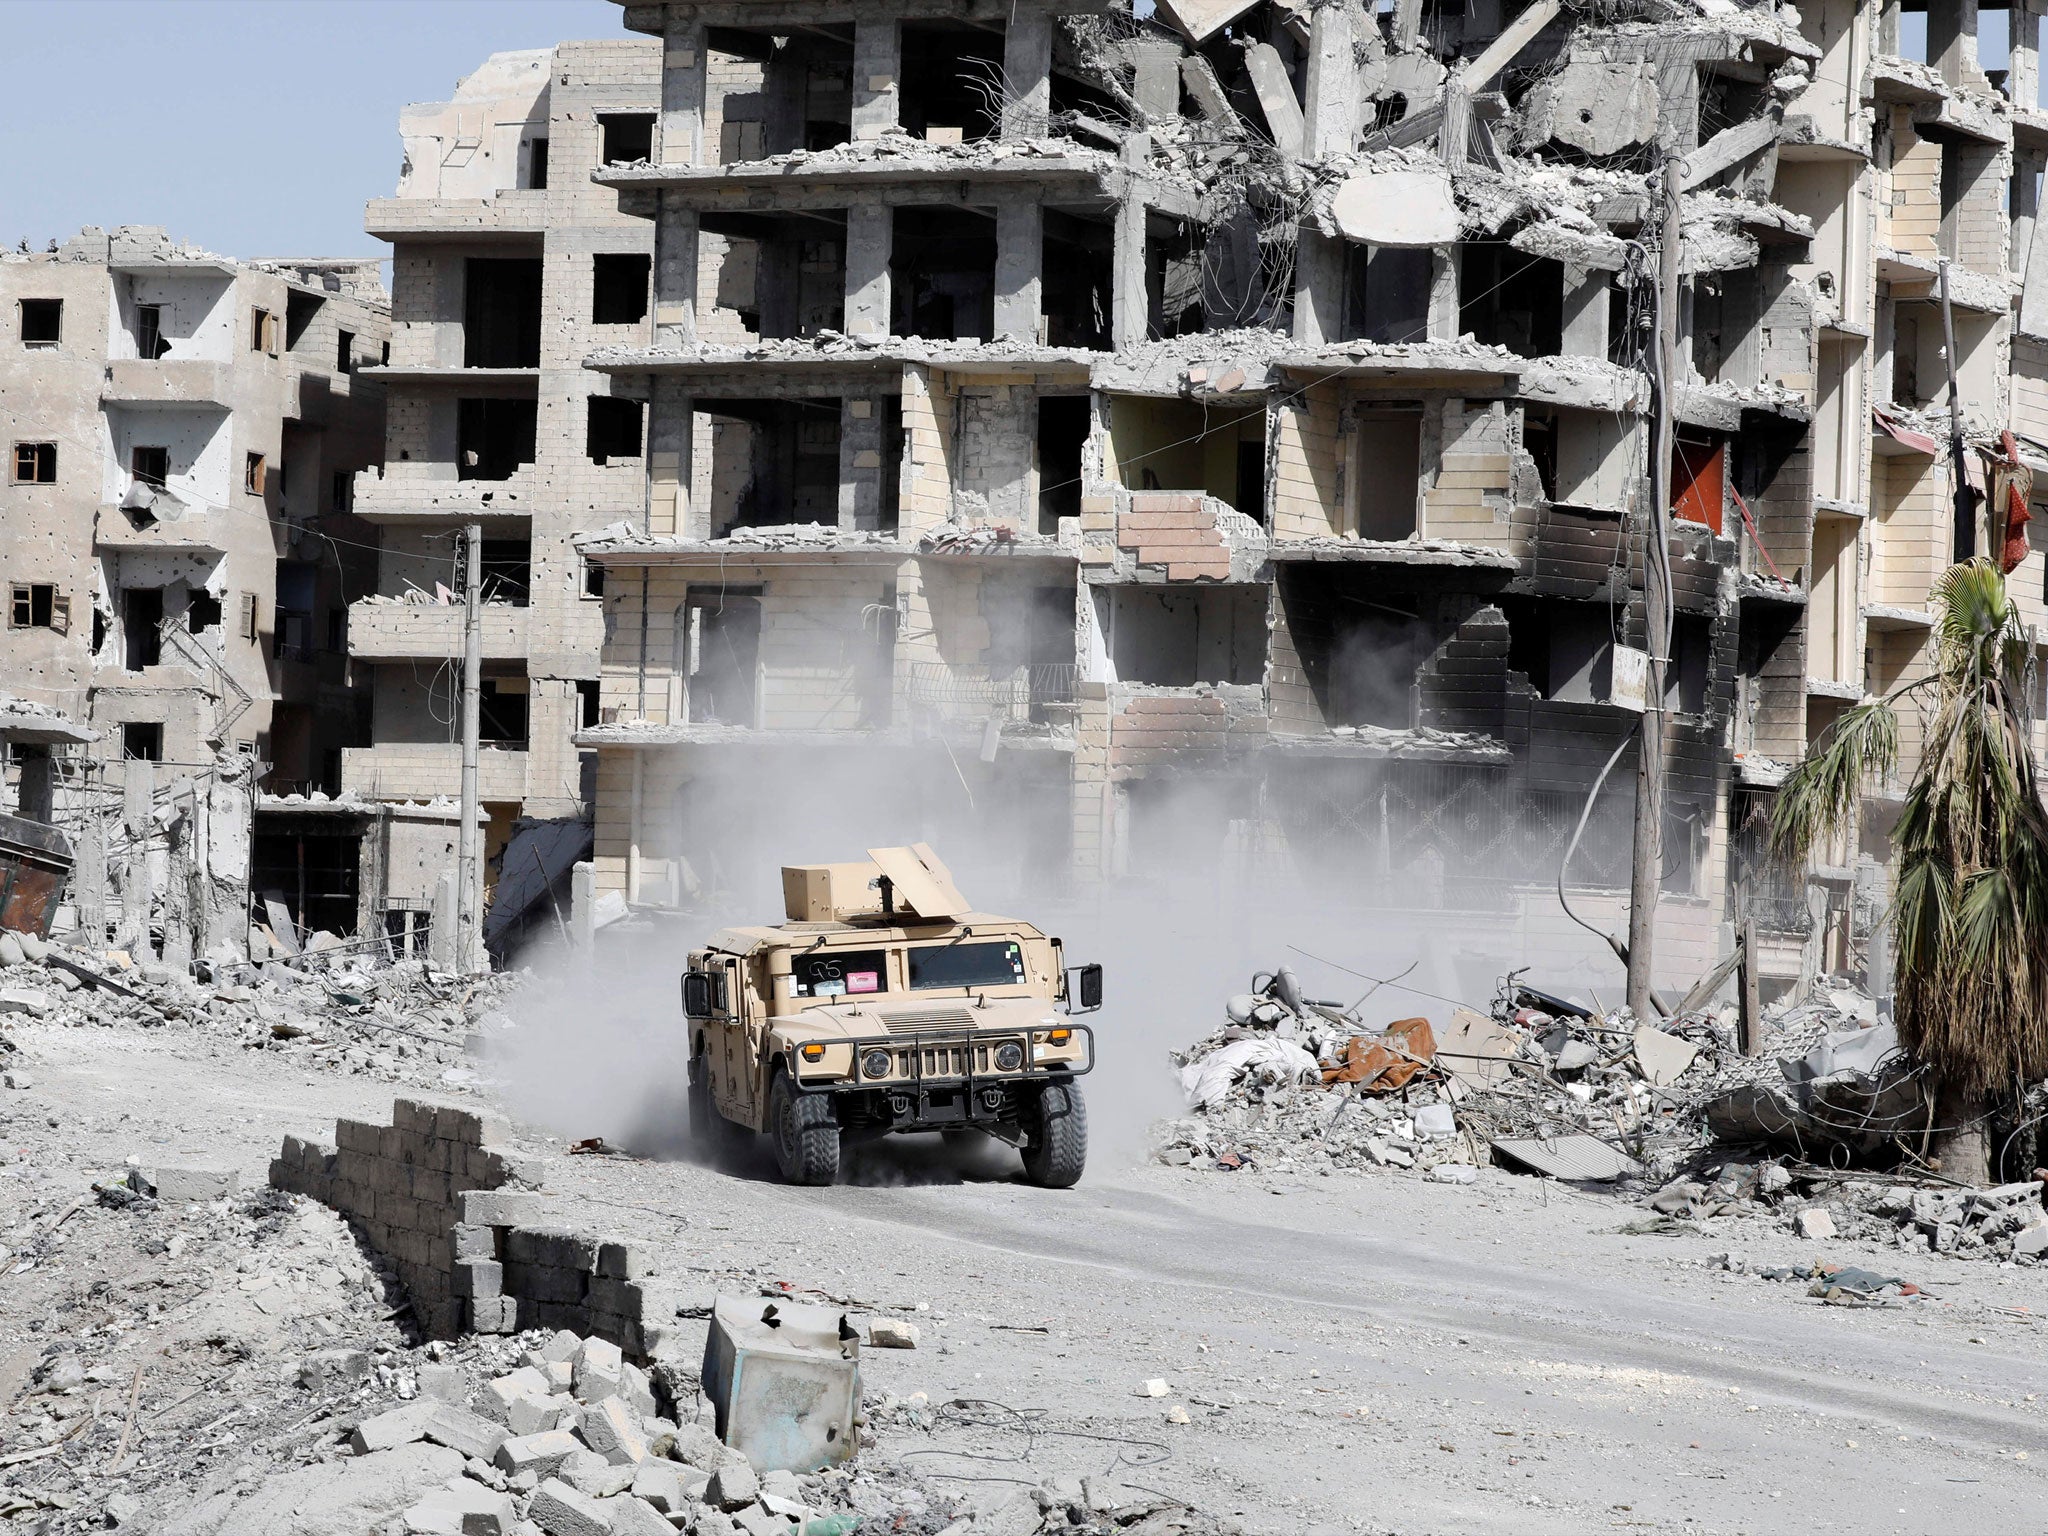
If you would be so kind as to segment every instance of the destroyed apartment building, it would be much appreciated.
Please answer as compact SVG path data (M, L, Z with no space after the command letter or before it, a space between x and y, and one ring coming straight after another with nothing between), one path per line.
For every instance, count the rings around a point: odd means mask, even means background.
M627 26L662 39L661 112L645 163L607 164L593 178L653 226L652 333L589 359L597 378L648 400L645 506L578 544L605 592L598 718L575 738L597 754L595 885L637 908L680 904L729 873L756 814L798 822L853 787L915 807L935 836L1004 837L1018 875L1143 883L1175 875L1504 918L1523 953L1570 943L1554 882L1602 762L1623 754L1566 876L1582 916L1624 926L1633 746L1642 709L1614 657L1647 646L1641 576L1662 183L1672 161L1681 204L1670 658L1659 981L1684 988L1752 921L1768 997L1826 970L1871 968L1892 798L1868 803L1861 837L1801 880L1762 859L1762 823L1782 774L1850 703L1928 668L1931 583L1951 558L1999 549L2006 522L1954 517L1953 474L2025 484L2048 455L2048 282L2024 283L2048 128L2037 102L2039 11L2018 8L1996 58L1973 5L1461 4L1164 0L1144 19L1110 4L739 0L720 5L626 4ZM2047 620L2041 555L2025 546L2010 588L2037 636Z
M124 226L0 257L0 399L8 461L0 498L0 560L8 587L0 734L8 746L9 807L38 827L70 910L63 921L91 943L183 957L247 949L250 900L271 892L304 930L354 931L362 914L356 860L331 857L337 816L359 833L371 812L345 813L339 801L342 753L368 733L359 695L350 688L345 657L347 600L372 585L371 531L351 515L354 475L382 453L383 389L365 376L387 347L389 308L375 262L356 260L235 261L177 242L157 227ZM51 902L7 925L46 930L60 915Z
M1751 924L1767 998L1841 971L1884 991L1880 929L1893 794L1873 795L1858 832L1798 875L1763 854L1764 823L1785 770L1856 700L1927 674L1931 587L1952 558L2001 552L2037 636L2048 627L2047 563L2008 506L2048 461L2048 279L2027 283L2048 127L2036 11L1690 1L1501 5L737 0L623 5L633 37L491 56L449 100L406 109L398 195L369 205L367 228L392 246L391 347L328 379L322 410L381 391L386 436L274 485L236 427L221 502L243 509L156 521L120 426L223 419L149 395L145 364L95 356L77 432L17 404L53 398L51 299L24 289L9 311L10 519L18 543L69 435L118 461L66 523L141 548L194 539L194 523L293 519L350 498L354 542L320 540L311 631L342 647L364 705L341 702L292 722L258 572L155 622L169 654L221 603L214 671L172 664L212 729L235 713L273 786L341 789L290 805L305 837L266 845L290 926L413 943L450 895L460 792L467 529L480 528L478 803L500 938L569 905L684 908L749 875L765 815L785 838L834 839L852 805L1006 864L1018 883L1246 891L1466 915L1523 952L1577 952L1557 896L1599 928L1624 924L1665 183L1675 182L1680 373L1670 460L1674 613L1665 698L1660 982L1684 989ZM87 571L14 562L11 672L31 700L68 710L99 736L80 760L151 746L129 661L129 546ZM209 379L260 365L240 327L300 286L221 263L219 281L281 285L239 307ZM39 273L129 281L117 255L9 258L9 285ZM166 762L213 762L166 712ZM75 652L73 692L40 674Z

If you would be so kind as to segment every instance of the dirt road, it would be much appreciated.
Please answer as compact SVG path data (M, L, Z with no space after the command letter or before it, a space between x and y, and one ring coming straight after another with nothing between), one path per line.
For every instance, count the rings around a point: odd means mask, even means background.
M927 1303L920 1349L867 1354L870 1385L901 1397L988 1400L998 1431L924 1433L892 1416L882 1446L934 1472L1036 1483L1047 1472L1090 1472L1183 1496L1260 1532L2035 1531L2048 1490L2048 1404L2042 1404L2044 1276L1842 1244L1825 1255L1907 1274L1938 1296L1909 1310L1828 1307L1796 1285L1733 1275L1709 1260L1729 1250L1760 1264L1811 1260L1820 1250L1756 1223L1678 1238L1617 1233L1641 1208L1488 1170L1474 1187L1432 1186L1402 1175L1294 1180L1100 1163L1077 1190L1054 1194L1018 1184L999 1155L961 1172L935 1143L902 1142L864 1160L861 1183L821 1191L783 1188L760 1162L727 1172L681 1162L562 1155L562 1143L531 1137L567 1224L641 1238L702 1293L780 1283L856 1300ZM334 1114L388 1110L389 1086L306 1071L269 1054L210 1050L200 1037L79 1030L27 1041L36 1089L8 1095L16 1188L50 1194L133 1151L203 1149L257 1179L282 1130L324 1134ZM1003 1461L975 1461L943 1451L993 1443ZM1164 1399L1139 1395L1154 1378L1169 1384Z

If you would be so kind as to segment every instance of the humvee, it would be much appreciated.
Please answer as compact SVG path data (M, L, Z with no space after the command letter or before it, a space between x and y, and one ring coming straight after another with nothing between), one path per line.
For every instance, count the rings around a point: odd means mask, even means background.
M899 1132L940 1131L959 1138L984 1133L1019 1148L1028 1180L1043 1187L1069 1187L1080 1179L1086 1156L1086 1117L1078 1079L1094 1067L1093 1030L1072 1017L1101 1007L1101 966L1066 967L1062 944L1025 921L969 911L945 866L927 845L870 850L866 862L784 867L785 923L724 929L689 955L681 992L689 1039L688 1109L693 1135L716 1154L750 1133L767 1133L784 1180L812 1186L835 1181L843 1143Z

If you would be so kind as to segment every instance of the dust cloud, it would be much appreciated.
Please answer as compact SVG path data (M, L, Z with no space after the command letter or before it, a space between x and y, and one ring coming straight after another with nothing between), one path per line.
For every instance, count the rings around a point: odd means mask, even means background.
M869 747L808 753L728 747L699 754L674 809L690 862L690 910L600 932L595 962L549 941L519 957L535 974L507 1008L514 1024L493 1064L509 1108L526 1122L569 1140L595 1136L648 1156L684 1155L686 1042L678 989L686 954L718 927L782 920L781 866L860 859L867 848L926 840L949 862L966 897L982 909L1023 917L1064 940L1070 965L1099 960L1106 969L1106 1008L1087 1020L1096 1032L1098 1067L1086 1081L1093 1165L1101 1169L1142 1159L1149 1123L1182 1107L1166 1054L1215 1028L1228 995L1249 989L1253 973L1293 966L1309 996L1354 1003L1372 1026L1421 1013L1441 1023L1458 1003L1485 1010L1502 973L1532 960L1532 931L1515 909L1480 914L1432 909L1427 870L1395 869L1329 845L1281 876L1250 852L1245 787L1201 779L1152 781L1133 802L1129 840L1145 876L1086 887L1065 872L1066 763L1050 754L1005 751L994 764L952 758L935 743L908 750ZM1620 970L1598 940L1554 921L1551 896L1531 982L1554 990L1593 989L1610 1002L1620 990ZM850 1159L854 1176L886 1180L954 1176L960 1150L923 1137L893 1138ZM1014 1154L995 1147L965 1165L968 1178L1015 1170ZM1374 987L1346 970L1380 978L1406 972L1398 985Z

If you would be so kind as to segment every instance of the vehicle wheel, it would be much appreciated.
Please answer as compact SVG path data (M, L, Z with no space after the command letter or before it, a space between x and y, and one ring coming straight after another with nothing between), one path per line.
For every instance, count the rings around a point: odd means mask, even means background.
M704 1155L714 1160L721 1159L730 1153L736 1144L741 1130L719 1113L713 1101L708 1063L700 1054L692 1061L687 1080L687 1112L691 1139Z
M1022 1153L1025 1176L1032 1184L1047 1188L1068 1188L1078 1182L1085 1166L1087 1150L1087 1128L1085 1103L1077 1085L1046 1084L1025 1122L1029 1140Z
M830 1097L793 1091L786 1074L778 1074L774 1080L769 1103L769 1123L776 1159L785 1182L797 1185L831 1185L837 1177L840 1158L840 1135Z

